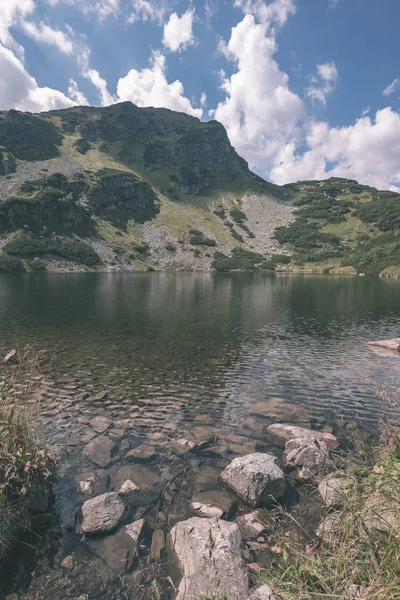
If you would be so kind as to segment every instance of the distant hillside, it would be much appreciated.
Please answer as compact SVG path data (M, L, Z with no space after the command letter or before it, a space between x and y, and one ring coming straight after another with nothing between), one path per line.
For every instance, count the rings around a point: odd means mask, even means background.
M165 109L141 108L126 102L105 108L79 107L35 115L16 111L0 112L0 272L20 270L206 270L339 270L397 274L400 262L398 245L399 217L399 196L390 192L380 192L349 180L331 179L325 182L302 182L279 187L265 181L250 171L247 164L232 147L223 126L215 121L204 123L193 117Z

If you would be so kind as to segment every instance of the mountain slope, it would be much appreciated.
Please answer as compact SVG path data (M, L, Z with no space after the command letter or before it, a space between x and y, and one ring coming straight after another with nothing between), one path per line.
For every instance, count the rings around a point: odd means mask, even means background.
M35 115L16 111L0 112L0 271L49 269L62 271L81 270L270 270L332 272L400 275L400 196L392 192L382 192L350 180L334 178L324 181L300 182L279 187L265 181L250 171L247 164L232 147L223 126L215 121L204 123L193 117L165 109L141 108L127 102L104 108L78 107Z

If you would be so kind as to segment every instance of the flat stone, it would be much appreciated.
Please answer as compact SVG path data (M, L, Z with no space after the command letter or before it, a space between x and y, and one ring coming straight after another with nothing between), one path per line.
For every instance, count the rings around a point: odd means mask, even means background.
M121 440L121 439L125 433L126 430L124 429L110 429L112 430L108 431L108 435L112 440L117 442L117 441Z
M308 411L303 407L301 405L289 403L277 398L272 398L264 402L260 402L250 405L249 410L250 414L256 415L260 417L268 418L274 420L278 420L290 423L309 423L310 419Z
M252 593L249 597L248 600L277 600L277 598L274 593L274 592L271 587L267 585L263 585Z
M117 533L100 540L94 540L90 542L90 546L93 552L103 560L115 575L122 575L130 571L133 566L134 560L137 554L138 541L144 524L143 519L121 528Z
M114 492L110 492L94 498L87 500L82 507L83 520L82 527L83 532L89 534L98 534L111 532L115 529L123 519L126 511L126 507L120 498L118 494Z
M230 516L236 507L235 497L225 490L207 490L209 491L197 492L195 493L192 499L192 509L193 507L193 503L197 504L203 507L202 511L198 506L197 510L201 513L199 516L207 516L204 512L213 512L209 509L215 509L221 514L207 515L219 518L223 516Z
M84 434L81 435L80 440L85 443L87 443L91 441L97 435L95 431L91 430L87 430Z
M125 456L128 459L132 458L132 459L145 462L155 457L157 453L154 447L146 444L143 444L133 449L128 451Z
M191 507L196 516L207 518L213 518L213 517L218 519L222 518L223 514L222 510L216 507L209 504L203 504L199 502L192 502Z
M268 427L268 431L278 445L284 446L289 441L295 439L316 440L325 442L329 450L336 449L339 445L337 438L333 435L328 433L306 429L288 424L273 424Z
M386 340L372 341L367 343L370 346L374 346L382 348L398 353L400 353L400 338L394 338L396 339Z
M277 460L275 456L263 453L255 453L243 457L239 457L233 460L221 474L221 478L228 487L234 490L237 495L245 502L254 508L261 505L273 502L282 498L286 489L286 485L284 473L276 463Z
M216 519L204 519L195 517L176 524L168 537L167 546L170 559L170 575L178 590L176 600L197 600L200 594L210 598L217 594L221 598L225 596L231 600L242 600L248 596L248 575L241 556L241 536L238 527L233 523Z
M283 458L283 462L286 468L290 469L292 478L301 483L315 483L321 478L336 470L335 463L330 459L328 449L324 441L298 439L294 439L286 442Z
M165 548L165 535L163 530L159 529L153 532L150 553L151 559L156 561L160 561L162 557L162 554Z
M93 418L90 422L90 426L98 433L102 433L108 429L111 425L113 421L105 417L98 416L98 417Z
M195 492L200 492L212 490L219 489L219 478L222 470L215 467L207 466L202 466L196 474L194 480L194 488Z
M107 392L103 391L102 392L98 392L95 396L95 400L99 401L104 400L107 396Z
M116 448L116 444L106 436L99 436L91 441L84 447L83 452L86 457L94 463L104 468L108 466L112 461L112 453Z
M120 467L113 467L109 470L111 475L111 489L120 490L128 479L139 488L132 493L128 493L123 496L124 501L129 508L147 507L159 499L161 488L160 476L151 468L141 464L133 464Z
M107 472L103 470L98 470L94 471L88 472L82 474L78 479L78 486L81 494L89 496L96 496L104 494L107 491L109 482L109 476Z
M342 506L345 499L346 491L351 482L349 478L337 476L328 476L319 483L318 490L325 504L329 508Z
M124 419L120 420L117 420L113 422L113 427L117 429L125 429L125 430L131 427L131 423L130 419Z

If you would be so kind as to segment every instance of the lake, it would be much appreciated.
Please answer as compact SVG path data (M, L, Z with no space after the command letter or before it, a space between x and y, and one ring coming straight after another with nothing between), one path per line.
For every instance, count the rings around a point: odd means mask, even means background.
M274 414L259 416L260 404L277 398L306 410L308 426L333 428L335 433L356 427L374 432L382 417L398 418L397 406L381 402L382 391L390 393L400 387L400 358L376 354L365 344L368 340L400 337L400 281L362 277L237 273L51 274L0 275L0 356L13 348L31 346L33 352L46 350L45 385L41 409L41 421L51 441L62 449L56 501L63 533L61 555L82 551L81 565L91 564L90 543L84 551L74 530L76 511L83 501L75 484L94 466L82 453L83 437L91 431L90 420L99 415L120 422L111 464L109 490L121 484L117 471L129 463L123 453L145 443L155 450L149 461L139 460L139 476L146 480L172 481L182 466L170 450L175 440L193 435L199 439L217 434L221 451L191 461L178 493L179 501L151 518L165 528L188 515L188 501L192 493L193 478L203 469L225 466L233 456L257 450L277 451L268 439L265 427L276 419ZM82 589L69 582L72 596L90 588L90 598L115 598L111 595L96 595L96 581ZM42 598L51 598L54 590L49 588ZM133 515L136 519L148 508L141 508Z

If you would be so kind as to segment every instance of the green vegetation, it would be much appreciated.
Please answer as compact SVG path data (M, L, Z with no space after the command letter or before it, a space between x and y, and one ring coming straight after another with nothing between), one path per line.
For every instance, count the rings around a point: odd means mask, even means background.
M372 275L378 275L387 268L400 265L400 195L390 192L380 192L373 188L361 185L354 181L337 178L332 178L325 181L302 182L284 186L292 195L295 205L299 207L296 213L296 220L290 226L277 228L275 234L277 241L286 245L293 255L293 261L297 266L318 265L319 269L329 271L347 267L354 267L357 271Z
M46 118L35 116L29 113L24 113L14 110L10 110L5 113L4 118L0 118L0 146L4 147L18 159L27 160L45 160L59 155L58 146L61 142L62 138L56 127L50 122Z
M99 257L93 248L87 243L80 240L59 237L45 238L36 238L25 234L21 234L10 240L4 247L4 251L11 255L24 256L50 254L54 255L90 266L96 266L101 262Z
M217 242L215 240L207 238L204 235L200 230L195 229L191 229L189 230L190 238L190 244L193 245L202 245L214 247L217 246Z
M260 575L261 582L270 584L278 597L283 600L329 600L361 597L367 600L398 600L400 585L400 531L398 527L400 520L400 439L398 429L392 428L378 454L359 436L354 453L346 462L346 491L341 498L341 507L328 514L335 523L334 532L318 543L313 532L307 525L307 520L311 518L303 513L301 505L285 518L280 533L275 536L273 550L270 554L273 567ZM359 594L350 595L351 586L364 591Z
M218 251L214 255L214 259L212 264L212 268L220 272L239 270L244 271L252 271L263 270L265 267L264 255L256 253L240 248L233 248L231 257L228 257Z
M26 270L25 269L23 264L21 260L13 256L9 256L4 253L0 253L0 273L22 272Z
M291 261L291 257L287 255L283 254L273 254L270 258L271 261L276 264L289 264Z
M167 251L174 252L176 251L176 247L172 244L173 243L167 242L164 247Z
M247 217L244 212L236 208L230 211L230 215L231 217L234 221L242 230L246 232L249 238L255 238L255 236L247 226L244 221L247 221Z

